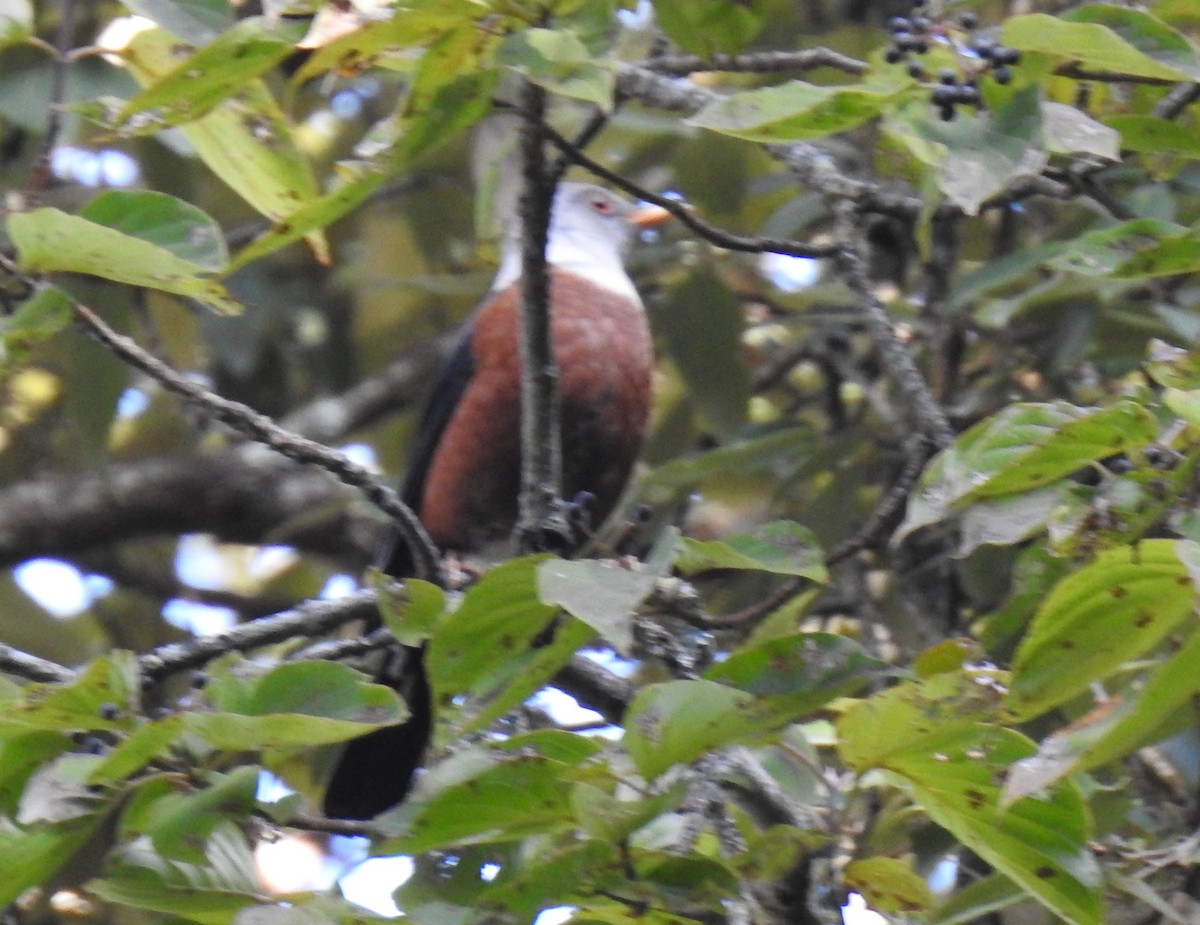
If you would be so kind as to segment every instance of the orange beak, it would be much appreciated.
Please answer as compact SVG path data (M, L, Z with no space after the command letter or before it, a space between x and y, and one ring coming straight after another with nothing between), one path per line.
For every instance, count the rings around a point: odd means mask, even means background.
M672 218L672 213L663 207L648 204L637 207L630 215L629 219L636 227L643 229L657 227Z

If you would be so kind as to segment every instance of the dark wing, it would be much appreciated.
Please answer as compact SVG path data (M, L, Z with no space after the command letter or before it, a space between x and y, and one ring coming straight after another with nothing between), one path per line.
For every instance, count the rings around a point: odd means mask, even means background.
M444 432L475 372L475 361L472 349L473 321L466 324L450 355L442 368L420 419L410 452L410 460L401 494L402 500L419 515L425 483L433 457ZM412 561L408 551L398 538L391 538L380 558L381 567L389 574L398 577L405 577L411 573Z
M400 802L407 794L429 743L432 725L431 697L424 665L424 648L400 647L388 657L377 673L377 680L394 688L408 704L411 717L401 724L382 728L350 742L341 756L326 790L322 808L327 816L350 819L369 819ZM403 501L419 513L424 484L437 446L476 369L471 344L473 324L468 323L439 375L419 423L402 492ZM412 563L408 548L396 537L391 538L379 559L386 572L399 578L411 575Z

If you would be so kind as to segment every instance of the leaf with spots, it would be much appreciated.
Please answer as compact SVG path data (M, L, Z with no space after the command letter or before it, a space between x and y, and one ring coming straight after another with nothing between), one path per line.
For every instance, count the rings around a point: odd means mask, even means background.
M712 569L745 569L806 578L819 583L827 581L827 575L818 541L811 530L791 521L773 521L758 527L751 533L734 535L721 540L703 541L687 538L679 539L681 550L676 565L683 573L689 575Z
M412 800L380 826L395 838L379 847L382 852L415 854L419 852L529 836L545 836L574 829L578 824L571 804L572 782L564 775L564 766L541 757L520 757L484 768L481 772L443 788L428 800Z
M1061 784L1039 799L1025 799L1006 809L1000 808L1000 782L1009 766L1035 752L1034 744L1018 733L993 724L1002 674L968 669L960 673L941 673L923 682L902 684L859 703L844 714L837 726L840 755L859 773L878 767L899 775L913 799L932 820L1062 918L1076 925L1097 925L1101 920L1101 875L1087 845L1090 832L1086 807L1075 788Z
M651 780L678 763L690 763L709 751L764 735L768 730L759 721L756 699L750 694L708 680L682 680L650 685L637 695L626 714L626 731L624 742L638 771Z
M905 94L917 92L911 82L896 83L885 77L869 82L846 86L821 86L797 80L780 85L745 91L721 98L687 120L688 124L745 140L768 143L824 138L856 127L895 107Z
M207 268L177 255L165 247L155 243L53 208L42 208L29 212L13 214L8 218L8 231L18 250L21 267L29 272L58 272L81 273L133 286L163 291L194 299L224 314L238 314L242 307L212 275Z
M884 912L915 913L928 909L932 902L932 893L927 882L907 864L897 858L883 857L870 857L851 862L847 867L844 876L846 887L863 895L870 907Z
M435 741L451 741L464 732L481 727L514 707L548 682L579 648L595 635L595 630L583 622L566 616L554 622L559 610L539 598L538 567L548 557L539 555L509 561L491 570L467 592L457 611L440 625L430 640L426 660L438 720Z
M284 112L261 79L245 81L236 100L225 100L202 116L178 128L196 154L210 170L263 216L276 221L285 219L319 196L318 184L311 164L299 150ZM174 52L178 42L161 28L138 32L123 53L128 70L142 86L151 86L173 70L177 63ZM307 232L306 239L318 259L328 260L328 245L319 229Z
M1060 400L1055 402L1014 404L969 429L930 462L912 495L900 536L942 519L972 501L1030 491L1055 482L1088 465L1155 440L1159 425L1147 408L1132 401L1120 401L1103 408L1080 407Z
M780 637L739 649L707 670L704 677L751 693L759 699L756 714L761 722L769 722L772 717L781 724L794 721L840 696L848 696L865 686L882 663L872 657L854 640L831 633L804 633Z
M1044 600L1014 658L1012 684L1006 707L1019 720L1031 719L1085 691L1091 683L1103 681L1130 661L1158 646L1196 610L1195 579L1180 557L1196 560L1197 545L1188 541L1154 539L1129 547L1104 550L1091 562L1061 580Z
M294 43L302 34L296 24L287 22L272 24L264 17L251 17L241 21L179 63L130 99L114 119L114 129L123 130L134 120L144 120L157 128L183 124L201 117L241 92L250 82L265 74L294 50Z

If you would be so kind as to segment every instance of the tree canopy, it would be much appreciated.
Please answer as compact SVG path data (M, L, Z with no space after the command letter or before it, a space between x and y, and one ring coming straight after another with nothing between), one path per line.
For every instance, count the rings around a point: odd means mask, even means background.
M523 922L563 905L580 924L836 923L851 892L892 923L1190 923L1200 918L1197 579L1200 575L1200 286L1200 10L1192 0L1117 4L718 0L415 0L390 4L157 0L46 5L0 3L0 178L6 202L0 263L0 902L15 923L58 919L320 925L379 917L327 888L269 883L254 852L270 840L369 836L371 854L413 857L396 904L420 925ZM586 178L672 210L677 221L637 243L629 265L650 312L659 358L651 433L623 509L579 551L514 556L471 575L439 561L396 493L419 409L454 336L496 269L496 215L535 202L560 177ZM427 768L404 804L365 824L323 818L316 809L339 744L405 717L404 701L358 668L394 642L426 646L437 717ZM420 577L397 582L369 568L397 528ZM268 770L291 789L280 799L262 785ZM354 627L378 613L385 629L362 637Z

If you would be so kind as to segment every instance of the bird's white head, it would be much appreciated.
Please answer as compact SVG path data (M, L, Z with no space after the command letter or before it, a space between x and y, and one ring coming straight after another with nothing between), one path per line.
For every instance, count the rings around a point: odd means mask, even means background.
M577 183L561 183L557 189L551 211L545 259L551 267L580 275L609 290L637 298L637 293L624 268L623 259L638 229L655 226L670 217L670 213L656 206L638 206L599 186ZM506 239L501 264L492 288L497 291L513 283L521 277L521 244L519 223L515 223Z

